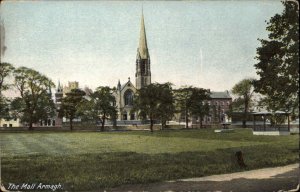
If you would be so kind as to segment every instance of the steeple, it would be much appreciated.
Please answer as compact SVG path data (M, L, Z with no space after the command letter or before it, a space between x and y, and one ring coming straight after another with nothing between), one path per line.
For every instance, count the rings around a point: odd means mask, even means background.
M138 53L141 59L147 59L149 56L147 44L146 32L145 29L144 19L143 10L142 12L141 23L139 44L138 51Z
M57 106L57 108L60 108L60 103L62 102L63 94L63 89L60 83L60 81L59 79L57 89L55 94L55 98Z
M118 82L117 88L120 92L121 88L121 84L119 79Z
M151 84L151 78L150 61L150 57L147 45L147 41L145 27L143 11L142 10L141 24L139 42L139 46L137 50L136 65L136 75L135 73L136 81L136 88L139 89L150 84Z
M58 81L57 92L62 92L63 91L61 86L60 81Z

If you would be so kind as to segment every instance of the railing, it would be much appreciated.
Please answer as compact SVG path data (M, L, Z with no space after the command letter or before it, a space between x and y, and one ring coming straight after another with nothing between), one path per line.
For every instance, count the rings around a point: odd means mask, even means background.
M255 126L254 126L253 130L256 131L289 131L288 125L278 125L274 126L268 125L265 126L261 125L257 125Z

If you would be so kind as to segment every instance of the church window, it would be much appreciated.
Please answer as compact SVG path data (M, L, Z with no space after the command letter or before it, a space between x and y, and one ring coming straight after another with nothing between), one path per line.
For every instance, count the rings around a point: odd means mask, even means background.
M134 105L133 104L133 92L132 91L128 89L124 94L124 99L125 105L130 106Z

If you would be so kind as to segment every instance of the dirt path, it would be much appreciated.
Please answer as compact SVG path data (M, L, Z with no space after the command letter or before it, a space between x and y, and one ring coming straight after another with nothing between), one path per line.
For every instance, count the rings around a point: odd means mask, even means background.
M216 175L209 176L205 177L185 179L147 184L131 185L126 185L111 189L106 191L130 191L134 192L141 191L157 192L162 191L170 192L177 191L195 191L200 192L204 191L233 192L241 192L245 191L250 192L257 192L262 191L266 192L281 191L287 191L296 188L299 183L299 164L286 165L288 166L271 168L267 168L249 171L240 172L228 174Z

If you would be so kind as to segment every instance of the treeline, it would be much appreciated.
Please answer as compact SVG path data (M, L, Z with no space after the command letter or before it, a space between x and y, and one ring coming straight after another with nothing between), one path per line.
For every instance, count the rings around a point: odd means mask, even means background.
M74 89L67 93L63 98L59 106L56 106L52 98L51 88L55 88L54 83L47 77L35 70L24 67L14 68L10 63L1 63L0 70L1 81L0 82L0 105L1 109L0 114L0 119L20 119L22 123L27 123L30 131L34 123L38 123L40 120L44 120L55 117L56 113L60 118L64 117L70 120L70 129L73 130L73 121L76 117L86 121L94 121L96 125L99 121L101 124L101 131L104 131L104 127L107 120L112 120L116 126L117 112L116 101L113 93L116 89L105 86L99 86L96 90L91 92L87 95L82 89ZM167 121L172 119L175 113L180 113L184 115L186 120L186 127L188 127L188 121L191 116L195 116L200 117L200 124L205 116L209 114L209 107L206 101L210 100L210 91L206 89L191 87L192 86L173 90L171 82L162 84L157 83L153 83L137 91L134 96L132 113L137 113L140 120L150 120L150 130L153 131L153 126L154 120L159 120L164 128ZM9 89L14 89L18 91L18 96L12 99L5 98L2 93ZM10 84L6 81L12 77L13 83Z

